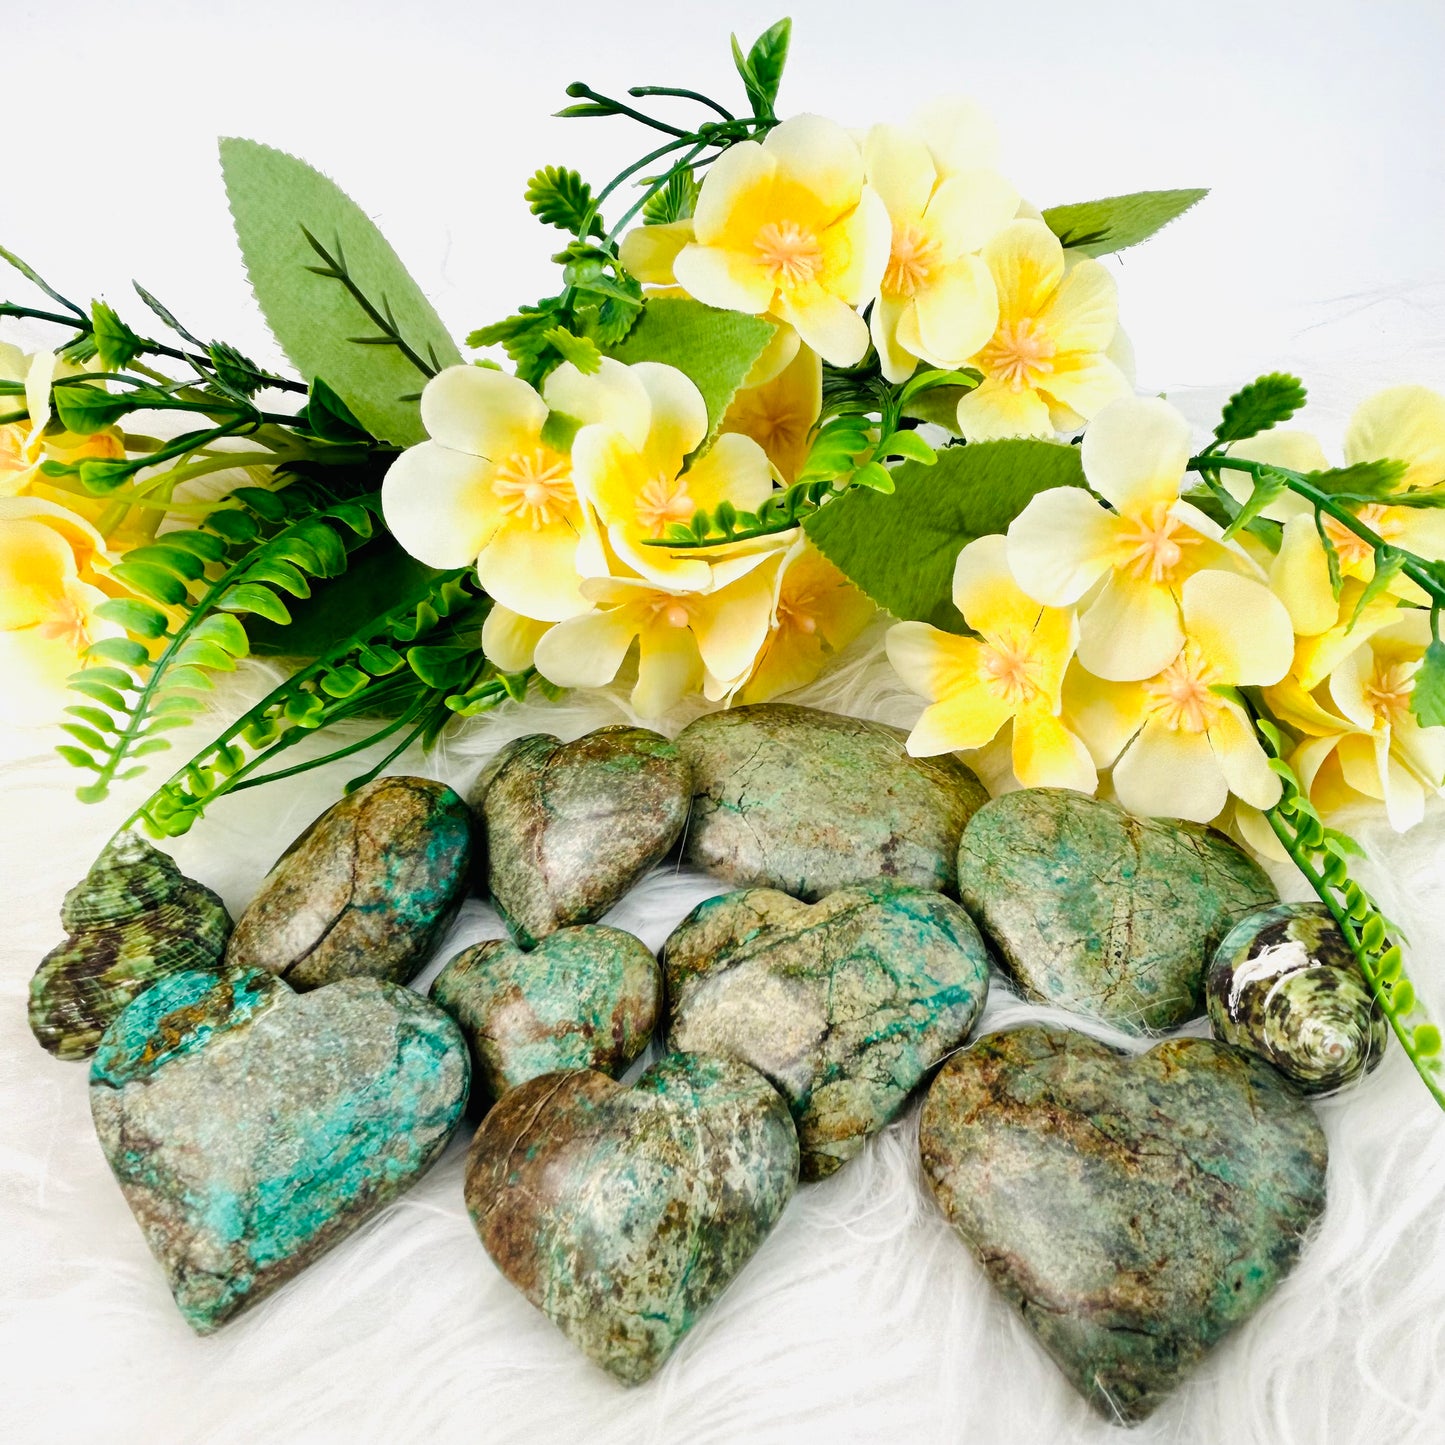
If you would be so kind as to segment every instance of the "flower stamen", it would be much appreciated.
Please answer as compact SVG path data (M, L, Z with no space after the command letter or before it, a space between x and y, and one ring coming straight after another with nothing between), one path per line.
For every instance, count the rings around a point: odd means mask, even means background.
M1158 675L1144 684L1145 701L1149 712L1171 730L1200 734L1208 731L1224 702L1211 688L1217 677L1216 670L1203 658L1195 644L1186 644L1174 661Z
M979 667L987 685L993 693L1013 707L1022 707L1042 692L1039 680L1041 669L1040 660L1033 656L1027 644L1000 638L987 640L980 646Z
M895 228L890 258L882 284L882 291L894 296L911 297L930 280L932 271L938 260L939 243L914 222Z
M639 525L654 538L662 538L669 524L690 522L697 509L688 491L685 478L669 479L659 476L646 484L639 493L636 505L636 516Z
M1042 378L1052 374L1057 346L1039 321L1031 316L1014 321L1002 321L993 338L980 354L978 362L988 375L1003 382L1016 392L1035 387Z
M493 492L501 501L501 510L505 515L529 521L533 530L538 531L565 519L576 503L568 460L544 448L538 448L531 452L514 454L496 468L492 481Z
M1128 550L1121 565L1134 579L1159 584L1170 582L1183 561L1185 548L1197 545L1201 539L1194 535L1180 535L1189 531L1167 504L1161 504L1148 512L1123 519L1126 523L1124 543Z
M776 287L787 290L802 286L815 280L822 266L822 248L816 234L792 221L768 222L759 230L754 245L762 264L770 273Z

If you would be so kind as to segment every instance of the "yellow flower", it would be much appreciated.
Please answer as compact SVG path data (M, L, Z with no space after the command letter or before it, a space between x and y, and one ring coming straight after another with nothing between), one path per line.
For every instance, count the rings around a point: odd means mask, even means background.
M854 640L877 612L872 602L802 536L786 552L777 570L777 587L770 627L755 664L737 696L743 704L763 702L811 682L819 675L829 654L837 652Z
M494 370L460 364L441 371L426 384L421 397L422 420L431 439L409 448L391 466L382 485L383 512L388 527L405 550L430 566L448 568L476 564L480 582L496 600L524 615L556 621L588 609L579 589L577 555L586 527L567 453L542 440L549 404L527 383ZM570 365L559 368L547 382L547 393L566 389ZM619 363L603 361L603 369L626 370Z
M1352 416L1343 446L1347 466L1389 458L1406 463L1407 469L1397 486L1407 490L1432 490L1445 484L1445 397L1417 385L1388 389L1364 401ZM1270 568L1270 583L1289 609L1297 633L1308 636L1334 628L1337 611L1326 554L1310 503L1293 493L1286 493L1270 504L1263 515L1283 523L1280 550ZM1385 541L1429 560L1445 560L1445 511L1370 503L1358 509L1358 518ZM1307 432L1288 430L1266 433L1230 448L1230 454L1307 473L1330 466L1317 440ZM1336 552L1342 577L1368 583L1374 572L1373 546L1334 518L1325 517L1322 526ZM1419 603L1427 599L1409 580L1397 576L1389 587L1391 595ZM1226 470L1222 474L1228 489L1241 501L1252 489L1247 475Z
M517 672L533 666L537 643L554 624L524 617L499 604L494 602L483 623L481 642L483 655L503 672Z
M1122 683L1101 681L1079 666L1071 670L1063 691L1064 715L1087 741L1098 766L1112 765L1112 784L1121 804L1134 813L1209 822L1219 815L1231 793L1257 810L1271 808L1280 796L1280 778L1271 770L1247 712L1217 688L1268 685L1280 681L1290 664L1293 638L1287 611L1262 583L1226 571L1200 571L1187 578L1179 591L1186 640L1170 663L1145 681Z
M775 596L775 570L781 555L776 548L771 554L758 554L714 564L710 590L697 592L674 591L637 578L593 578L583 583L584 593L598 609L551 626L534 646L535 665L542 676L561 687L600 687L614 681L634 643L638 644L638 676L631 695L632 705L642 716L657 717L700 686L708 700L722 700L748 675L768 634Z
M1220 542L1221 528L1180 496L1189 452L1189 426L1178 412L1160 400L1128 398L1105 408L1084 434L1081 461L1090 486L1115 509L1105 510L1082 488L1052 488L1036 495L1008 528L1008 559L1022 590L1051 607L1081 603L1079 660L1096 677L1117 681L1133 681L1154 676L1177 656L1184 638L1179 615L1181 585L1201 569L1216 568L1252 574L1257 570L1242 551Z
M1076 430L1112 401L1130 394L1129 380L1107 353L1118 330L1116 288L1110 273L1095 259L1066 257L1060 242L1042 221L1013 220L986 243L982 254L995 283L999 315L993 335L969 361L986 379L958 402L958 425L968 442L1015 436L1047 436L1056 430Z
M905 684L931 700L908 739L907 750L915 757L982 747L1011 719L1013 772L1024 786L1065 786L1092 793L1098 776L1084 743L1059 721L1061 685L1076 643L1077 627L1072 610L1043 607L1020 590L1010 574L1004 537L993 535L977 539L960 551L953 580L953 601L978 638L954 636L919 622L903 622L890 629L885 643L889 660Z
M548 400L570 416L585 422L572 441L572 467L578 493L595 516L612 554L638 575L661 587L697 592L710 586L710 562L695 551L674 551L645 544L666 536L669 525L689 522L698 510L714 511L725 500L741 510L755 510L774 489L773 471L759 443L737 432L720 435L708 451L685 464L705 439L708 429L706 406L698 387L679 369L646 361L628 367L606 362L594 377L560 368L547 383ZM585 572L615 571L611 566L583 567Z
M874 298L889 255L891 228L883 201L865 184L863 159L857 145L839 125L807 114L780 124L761 142L742 142L731 147L712 165L701 185L693 219L695 239L683 245L672 264L677 282L692 296L709 305L756 314L771 313L794 327L804 340L834 366L853 366L868 348L868 327L854 308Z
M1315 805L1326 813L1362 801L1384 802L1389 823L1403 833L1421 820L1427 795L1440 793L1445 778L1445 727L1423 728L1409 709L1414 680L1431 637L1429 615L1423 609L1397 609L1394 620L1377 630L1338 661L1325 681L1309 692L1294 678L1266 692L1266 701L1284 723L1306 736L1290 760Z
M680 221L636 226L623 237L619 250L619 256L623 266L636 280L647 286L671 288L675 286L674 264L680 251L696 238L692 218Z
M107 594L94 584L96 563L103 559L104 540L84 519L45 499L29 497L0 497L0 677L0 718L9 723L28 724L53 719L65 703L65 678L84 665L86 648L102 638L123 635L121 629L94 615Z
M887 125L875 125L863 142L867 179L887 207L891 224L891 251L871 317L871 331L885 378L896 383L906 381L920 358L940 367L960 367L994 335L999 316L998 296L991 270L978 253L1016 214L1019 198L1013 187L996 172L979 164L944 175L929 143L930 134Z
M723 420L721 431L746 435L759 444L786 486L793 483L809 452L812 431L820 416L822 401L822 359L809 347L795 345L793 356L777 373L758 384L748 385L738 391ZM779 334L791 334L796 342L796 334L782 327Z

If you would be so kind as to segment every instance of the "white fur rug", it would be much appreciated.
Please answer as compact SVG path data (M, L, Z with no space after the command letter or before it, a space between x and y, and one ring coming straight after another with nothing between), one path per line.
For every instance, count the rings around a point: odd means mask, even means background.
M0 1440L10 1445L256 1445L261 1442L591 1445L978 1441L1004 1445L1123 1439L1075 1396L942 1221L919 1181L912 1111L830 1181L802 1188L765 1246L652 1383L628 1393L592 1367L502 1279L479 1245L462 1206L463 1132L421 1184L283 1290L208 1340L194 1338L178 1314L92 1136L84 1066L53 1061L32 1040L25 1022L25 986L40 956L59 939L57 906L127 809L126 796L89 810L72 799L73 772L40 752L49 739L11 738L3 777L6 923L0 938ZM1445 1428L1445 1121L1396 1049L1363 1088L1319 1105L1331 1150L1328 1209L1295 1274L1131 1440L1228 1445L1437 1445ZM219 890L238 915L274 857L352 776L346 765L229 800L175 849L183 868ZM1368 828L1369 881L1411 936L1410 965L1427 999L1445 1003L1445 819L1438 810L1403 840ZM398 766L466 788L492 750L511 737L541 729L569 737L629 715L615 693L521 706L469 724L434 754ZM1302 348L1332 404L1309 418L1336 424L1377 378L1445 383L1437 342L1419 345L1414 369L1355 348L1332 351L1349 325ZM918 712L882 663L875 633L799 701L906 725ZM656 948L688 908L719 888L690 872L658 871L610 916ZM463 944L502 932L491 908L469 902L418 988ZM1061 1013L1023 1005L998 983L981 1028ZM1214 418L1223 391L1178 394L1199 422ZM228 702L265 691L268 673L254 664Z

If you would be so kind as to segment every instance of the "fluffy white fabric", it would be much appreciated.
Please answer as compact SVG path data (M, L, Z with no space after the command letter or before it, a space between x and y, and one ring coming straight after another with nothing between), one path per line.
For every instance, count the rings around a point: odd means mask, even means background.
M73 774L55 759L28 755L5 768L4 838L8 912L0 952L0 1439L13 1443L268 1442L616 1442L984 1441L994 1445L1122 1439L1075 1396L939 1216L919 1179L913 1111L835 1177L800 1190L774 1234L653 1383L627 1393L593 1368L502 1279L477 1242L462 1204L463 1134L419 1186L275 1296L205 1341L186 1328L94 1141L83 1066L49 1059L25 1027L25 987L38 958L58 940L57 905L126 810L126 798L89 810L72 800ZM1318 1106L1331 1148L1328 1209L1296 1273L1132 1438L1139 1441L1287 1445L1438 1442L1445 1408L1445 1122L1396 1048L1362 1088ZM180 863L241 911L275 855L353 773L345 766L233 798L175 848ZM1410 965L1428 998L1445 1001L1445 834L1439 810L1404 839L1368 827L1369 881L1411 937ZM504 740L539 729L569 737L629 716L624 697L612 692L517 707L468 725L430 757L407 757L403 767L465 787ZM907 726L920 708L891 677L874 633L798 701ZM1325 392L1334 424L1374 380L1442 380L1439 350L1421 344L1413 369L1359 347L1348 324L1307 348L1313 378L1349 357ZM693 904L719 889L705 878L671 868L653 874L609 919L656 946ZM418 988L463 944L502 932L491 908L469 902ZM998 982L981 1028L1065 1014L1024 1005ZM1179 393L1198 422L1213 420L1223 391ZM265 691L267 670L253 665L227 703Z

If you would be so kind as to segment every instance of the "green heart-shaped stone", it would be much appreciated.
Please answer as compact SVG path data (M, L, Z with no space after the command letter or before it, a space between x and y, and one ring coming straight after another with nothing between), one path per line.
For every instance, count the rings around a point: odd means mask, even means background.
M107 1030L91 1065L91 1110L102 1148L188 1323L206 1334L292 1276L412 1184L437 1157L462 1117L469 1071L465 1041L448 1015L410 990L372 978L348 979L301 995L266 970L173 973L131 1003Z
M505 1277L596 1363L629 1386L649 1378L765 1239L798 1182L798 1141L785 1103L761 1075L733 1059L674 1053L648 1069L630 1089L595 1071L560 1073L531 1080L502 1097L476 1133L467 1161L466 1201L483 1244Z
M1077 1390L1105 1415L1130 1423L1145 1418L1210 1347L1253 1312L1295 1262L1305 1233L1325 1205L1326 1141L1311 1109L1268 1064L1232 1047L1196 1037L1170 1040L1139 1056L1124 1055L1079 1033L1033 1025L987 1037L949 1060L931 1086L920 1116L920 1147L925 1176L945 1215Z

